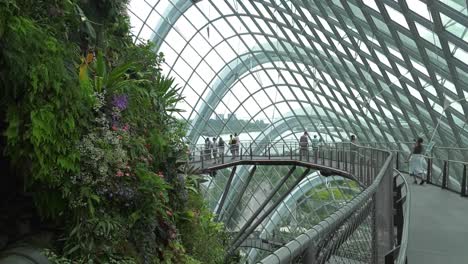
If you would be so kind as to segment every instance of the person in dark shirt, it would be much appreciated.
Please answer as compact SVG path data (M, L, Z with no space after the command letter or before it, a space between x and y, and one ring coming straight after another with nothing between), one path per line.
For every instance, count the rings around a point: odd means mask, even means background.
M424 179L423 177L426 173L425 156L424 158L423 151L423 139L419 137L416 141L411 154L410 155L408 159L409 161L409 171L410 175L414 176L414 183L418 184L417 179L417 177L420 177L421 179L420 185L424 184Z

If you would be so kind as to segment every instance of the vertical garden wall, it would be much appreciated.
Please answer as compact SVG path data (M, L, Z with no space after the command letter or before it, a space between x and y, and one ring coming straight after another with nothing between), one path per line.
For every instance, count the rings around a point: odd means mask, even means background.
M178 161L185 159L186 147L182 139L185 134L184 124L172 117L174 106L180 99L176 84L159 69L164 54L155 54L151 45L134 45L130 36L125 0L0 0L0 111L2 183L0 229L1 251L23 241L43 249L53 263L217 263L223 261L225 234L221 225L215 224L198 191L198 180ZM19 218L26 219L22 229L15 225Z

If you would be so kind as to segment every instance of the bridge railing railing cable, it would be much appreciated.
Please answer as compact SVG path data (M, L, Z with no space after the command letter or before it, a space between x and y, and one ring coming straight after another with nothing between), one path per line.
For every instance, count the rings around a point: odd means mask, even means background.
M407 257L406 253L408 241L408 236L410 216L411 193L410 192L408 183L405 177L398 170L394 169L395 172L393 180L394 180L393 188L394 192L394 208L395 214L394 219L395 223L394 224L397 230L397 235L395 244L392 250L386 254L385 259L386 264L394 263L399 264L407 264Z
M359 171L362 176L367 178L363 182L368 185L371 181L370 176L370 171L367 167L375 169L375 156L370 155L366 156L362 153L362 149L350 143L323 143L319 145L302 145L295 140L290 142L260 143L248 142L244 142L238 145L231 145L225 144L221 146L197 145L190 149L189 159L190 163L195 164L198 168L203 169L211 167L216 164L224 164L232 161L262 159L267 160L277 159L282 160L298 160L326 166L332 166L347 171L355 172Z
M362 147L348 143L347 145L339 145L334 146L345 150L344 152L349 154L350 160L353 154L356 163L361 165L348 167L347 170L351 172L351 168L356 168L353 172L357 178L364 179L369 176L367 187L356 197L312 228L301 234L263 259L260 263L295 263L301 261L305 263L325 263L330 261L339 263L343 262L356 261L364 263L375 263L383 261L387 253L393 249L393 225L392 190L387 187L392 184L392 164L393 154L388 151L367 147ZM332 167L339 163L331 163Z
M379 260L394 258L389 263L403 263L399 260L406 258L407 217L409 214L407 185L399 183L406 183L404 178L395 178L395 184L398 188L393 192L387 187L392 184L392 175L394 152L367 146L360 146L349 143L337 143L301 146L298 142L281 142L260 144L251 142L245 142L239 146L215 148L203 145L193 148L191 162L201 169L205 169L235 161L246 160L268 160L275 159L304 161L345 171L352 175L365 187L364 191L336 212L325 219L316 226L300 235L262 260L260 263L288 263L302 259L305 263L325 263L331 259L340 262L352 259L366 263L375 263ZM393 240L393 208L398 213L395 224L398 230L397 239ZM385 233L392 234L385 238L379 237L382 229L392 230ZM382 241L387 241L386 245L380 245ZM398 193L397 197L392 197L393 193ZM392 201L399 202L392 206Z
M424 149L428 149L423 155L426 162L426 170L420 177L430 184L432 184L459 194L464 197L468 196L468 169L468 148L436 146L430 147L424 144ZM380 147L388 149L395 153L396 169L404 173L410 173L409 163L408 161L414 142L402 142L380 143L372 142L374 143L362 143L367 145Z

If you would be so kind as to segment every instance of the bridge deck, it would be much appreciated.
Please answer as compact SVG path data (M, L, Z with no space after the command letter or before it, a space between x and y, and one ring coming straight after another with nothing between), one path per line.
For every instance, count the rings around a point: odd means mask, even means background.
M207 173L221 169L238 165L295 165L312 168L323 172L321 173L332 173L328 175L337 175L354 180L355 180L354 172L357 176L357 179L362 186L369 186L374 178L371 177L377 173L377 169L373 167L366 167L363 160L360 164L357 158L355 163L345 162L338 159L330 159L330 158L310 156L301 158L297 155L274 156L256 155L251 156L245 155L246 156L233 158L230 156L225 156L224 159L219 158L217 161L210 159L201 161L199 157L190 161L192 165L203 173Z
M433 185L417 185L412 183L414 179L406 177L410 183L411 197L410 219L408 249L407 253L408 259L408 263L417 264L464 263L468 263L468 199L462 197L458 194L442 189Z

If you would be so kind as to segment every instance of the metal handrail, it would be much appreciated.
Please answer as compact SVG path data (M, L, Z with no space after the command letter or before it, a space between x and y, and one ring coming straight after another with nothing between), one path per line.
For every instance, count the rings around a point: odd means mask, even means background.
M393 158L393 153L389 151L380 149L379 151L387 152L388 156L385 161L373 183L360 194L340 209L323 220L315 226L280 248L260 261L259 263L271 264L272 263L289 263L294 258L298 256L312 246L316 248L319 241L332 231L339 227L339 224L344 220L351 216L354 212L367 202L371 196L375 194L391 163ZM359 147L363 149L368 147Z
M405 189L405 200L404 205L405 203L404 221L403 224L401 241L400 241L398 257L396 263L399 264L405 264L407 258L406 254L408 242L409 227L410 221L410 214L411 196L411 192L410 192L408 183L406 179L401 173L401 172L395 169L393 171L397 172L399 177L403 180Z

